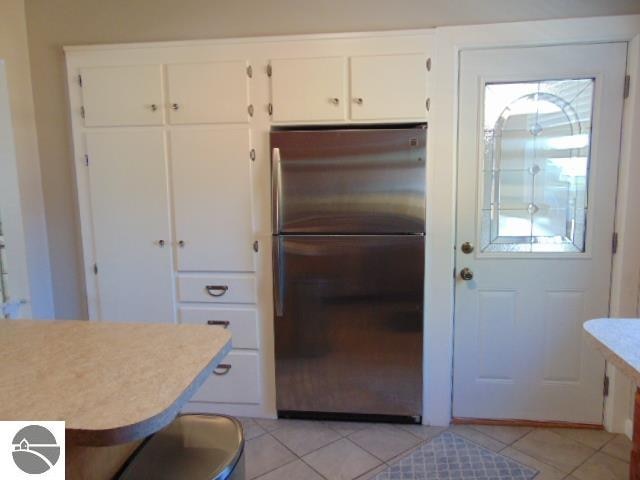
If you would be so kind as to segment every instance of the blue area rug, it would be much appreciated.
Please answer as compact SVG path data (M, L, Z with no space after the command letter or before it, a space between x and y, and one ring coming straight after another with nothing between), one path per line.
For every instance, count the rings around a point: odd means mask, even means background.
M530 480L538 474L537 470L525 466L509 458L486 449L466 439L449 432L444 432L409 455L376 476L374 480Z

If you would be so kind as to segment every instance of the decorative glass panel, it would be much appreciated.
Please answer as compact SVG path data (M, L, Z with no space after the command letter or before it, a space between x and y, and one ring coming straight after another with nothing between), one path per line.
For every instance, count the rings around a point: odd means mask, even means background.
M483 252L585 252L588 174L589 166L594 79L566 79L545 81L510 83L494 83L485 85L484 110L484 148L482 177L483 199L481 225L481 246Z

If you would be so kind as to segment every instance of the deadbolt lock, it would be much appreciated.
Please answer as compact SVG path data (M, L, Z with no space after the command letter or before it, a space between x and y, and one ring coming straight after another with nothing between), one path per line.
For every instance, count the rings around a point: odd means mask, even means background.
M473 244L469 242L464 242L461 246L461 251L466 254L471 254L469 253L473 252L474 248Z

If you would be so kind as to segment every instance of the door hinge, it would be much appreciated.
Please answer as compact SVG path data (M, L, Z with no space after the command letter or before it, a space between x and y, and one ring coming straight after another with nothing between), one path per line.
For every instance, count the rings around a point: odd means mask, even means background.
M618 233L616 232L614 232L612 236L612 253L615 254L617 253L618 245Z
M624 99L628 98L630 93L630 75L625 75L624 83L623 96Z
M85 166L89 166L89 158L88 154L85 154L84 156Z
M431 69L432 63L431 58L427 58L426 63L426 67L427 71L431 71Z
M271 77L272 75L272 68L271 64L268 64L266 68L266 72L268 77Z
M248 78L252 78L252 66L250 65L248 65L246 69L246 71Z
M430 111L430 98L427 98L425 104L426 110L429 111Z
M253 242L253 248L254 252L258 252L259 250L259 243L257 240Z
M84 119L86 114L85 109L85 107L83 106L80 107L80 112L81 118L83 118Z
M454 266L453 271L453 277L455 280L456 276L456 269Z
M82 79L82 75L80 73L78 76L78 80L79 86L81 86L82 88L83 83Z
M94 263L93 267L93 271L96 276L98 273L98 268L97 263Z
M609 392L609 378L606 374L604 377L603 386L603 394L605 397L608 396Z
M268 114L271 115L273 114L273 107L272 103L269 103L268 106Z
M247 111L248 109L248 115L252 117L254 113L254 108L252 104L250 106L249 104Z
M255 161L256 157L256 154L255 149L251 149L250 152L249 156L252 161Z

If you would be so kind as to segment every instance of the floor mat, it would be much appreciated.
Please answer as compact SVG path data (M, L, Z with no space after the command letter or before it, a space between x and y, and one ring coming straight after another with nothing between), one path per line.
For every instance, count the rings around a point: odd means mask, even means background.
M535 477L539 471L523 465L509 458L481 447L474 443L450 432L444 432L409 455L403 458L376 476L374 480L529 480Z

